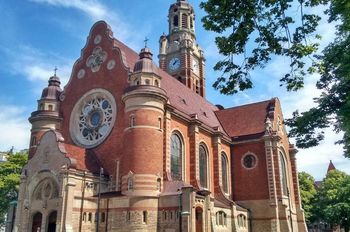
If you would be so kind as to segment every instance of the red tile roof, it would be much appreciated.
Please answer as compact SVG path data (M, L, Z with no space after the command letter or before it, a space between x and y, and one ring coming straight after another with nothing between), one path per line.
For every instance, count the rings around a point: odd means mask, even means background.
M265 121L268 114L269 108L274 106L275 102L275 99L271 99L271 100L255 103L239 106L217 111L215 113L222 125L227 134L232 138L250 135L260 134L265 132Z
M209 102L204 98L194 92L164 71L157 67L155 71L157 75L161 76L161 86L167 93L169 100L170 105L188 116L195 114L197 114L199 120L205 124L210 127L219 127L223 131L220 123L214 112L219 109L214 105ZM133 70L135 64L139 59L139 55L134 51L121 42L115 38L115 44L117 44L125 56L125 60L130 69Z

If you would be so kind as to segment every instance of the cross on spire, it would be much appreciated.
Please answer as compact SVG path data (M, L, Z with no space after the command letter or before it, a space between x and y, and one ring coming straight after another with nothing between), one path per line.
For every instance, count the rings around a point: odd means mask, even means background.
M56 73L58 69L57 66L55 66L54 71L54 76L56 76Z
M146 36L144 41L145 45L145 48L147 48L147 43L149 40Z

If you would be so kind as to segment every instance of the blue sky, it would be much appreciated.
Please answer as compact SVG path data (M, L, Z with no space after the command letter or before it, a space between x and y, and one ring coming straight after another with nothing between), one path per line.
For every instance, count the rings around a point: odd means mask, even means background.
M90 29L94 22L103 19L111 25L115 37L122 41L138 52L143 46L144 37L150 38L148 44L156 57L158 53L158 41L160 35L168 30L167 15L169 6L176 0L154 0L150 1L132 0L125 1L121 0L110 1L106 0L12 0L10 1L0 1L0 12L2 23L0 34L0 54L1 58L0 67L0 151L9 150L13 145L18 150L28 147L30 131L30 125L27 119L32 111L36 110L36 101L40 97L41 91L47 84L47 80L53 73L54 66L58 66L58 75L65 84L69 78L72 66L75 60L79 58L81 50L85 44ZM217 75L212 69L214 65L221 57L218 53L214 42L215 34L204 30L200 21L204 13L199 7L199 1L189 0L196 10L196 27L197 41L205 52L206 59L207 99L215 104L219 104L229 107L269 99L276 96L280 98L284 112L284 117L288 118L297 109L303 111L313 106L313 98L318 96L319 92L314 86L318 76L307 76L304 89L296 93L287 93L283 87L279 87L279 80L284 71L288 69L288 65L283 58L274 58L270 64L264 69L254 71L251 75L254 81L254 89L232 96L223 96L211 87ZM328 130L326 134L327 138L320 146L304 150L300 149L297 157L299 170L308 172L318 179L323 179L330 159L337 168L350 174L350 160L342 157L342 147L333 143L342 137ZM319 29L319 33L324 37L320 45L325 45L334 38L334 26L324 22Z

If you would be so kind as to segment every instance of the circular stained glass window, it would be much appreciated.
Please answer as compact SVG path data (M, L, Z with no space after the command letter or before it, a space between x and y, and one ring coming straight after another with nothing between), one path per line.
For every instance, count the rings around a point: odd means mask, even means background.
M242 162L243 166L248 169L251 169L255 167L257 163L257 159L255 155L251 154L248 154L243 157Z
M74 107L71 115L70 126L70 132L73 140L76 144L87 148L91 148L96 146L103 142L110 132L113 126L116 116L116 106L114 98L108 91L101 89L95 89L85 94L77 103Z

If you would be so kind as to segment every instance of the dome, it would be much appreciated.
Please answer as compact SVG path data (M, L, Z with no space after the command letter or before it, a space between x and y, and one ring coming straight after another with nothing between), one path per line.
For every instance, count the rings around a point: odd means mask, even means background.
M153 62L152 57L153 55L150 49L146 47L147 48L143 48L140 53L139 56L140 59L135 63L134 69L134 73L140 72L151 73L155 73L157 72L157 68L155 64Z
M44 88L42 92L41 99L48 99L55 100L59 100L59 97L62 91L60 87L61 82L60 81L59 76L58 78L55 74L54 76L50 77L48 83L48 87Z

